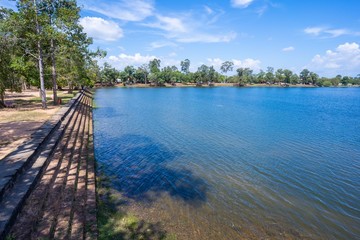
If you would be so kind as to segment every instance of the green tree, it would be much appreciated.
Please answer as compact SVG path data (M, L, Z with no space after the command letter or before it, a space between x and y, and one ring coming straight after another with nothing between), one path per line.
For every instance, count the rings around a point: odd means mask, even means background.
M300 72L300 76L299 77L302 84L309 84L311 78L310 77L310 71L308 69L304 69Z
M285 76L283 70L284 69L279 68L281 69L277 69L275 73L276 81L279 83L283 82L284 78L285 80Z
M32 56L37 60L38 64L40 84L40 96L42 100L42 108L47 108L45 86L44 61L44 51L43 46L46 39L46 33L45 29L49 28L49 24L44 13L38 8L39 2L38 0L23 0L17 2L18 11L11 16L13 16L12 23L14 28L14 32L17 38L21 41L21 45L24 49L26 54L30 54Z
M12 86L13 72L11 66L12 54L15 42L13 38L9 33L7 23L9 19L12 11L1 7L0 10L0 62L1 66L0 71L0 108L6 107L4 98L5 96L5 90L11 86Z
M261 69L257 75L256 74L256 79L258 83L264 83L266 82L266 78L264 77L266 77L266 73L262 70Z
M41 9L41 13L47 18L48 24L44 31L47 38L50 43L49 50L51 70L52 80L53 97L55 106L57 103L57 80L56 55L58 50L57 45L61 44L68 39L73 37L72 35L77 33L81 33L81 28L78 22L80 17L80 9L77 5L75 0L43 0L39 2L39 8Z
M101 77L102 81L101 82L103 85L103 81L104 82L108 84L114 84L117 80L119 77L119 72L109 64L110 63L105 62L101 71ZM131 67L127 68L127 73L124 69L125 76L127 81L132 80L130 79L129 79L135 71L133 68L134 67Z
M132 66L126 66L124 69L124 75L127 83L132 82L133 82L135 71L136 73L136 69ZM115 72L114 70L111 71Z
M284 77L284 81L285 83L289 83L291 82L291 78L293 74L293 73L292 71L288 69L284 69L283 71Z
M210 66L208 74L208 81L211 83L215 82L217 77L217 73L213 66Z
M234 63L231 61L227 61L223 62L220 68L221 72L225 74L225 76L227 72L232 71L233 71L233 69ZM225 78L224 82L226 80Z
M298 84L300 80L298 75L296 74L292 74L292 76L290 78L290 83L294 85Z
M317 85L317 84L319 80L319 75L313 72L310 72L309 76L311 84L316 85Z
M185 61L181 61L180 66L181 66L181 70L184 74L188 74L190 72L189 67L190 69L190 60L188 59L183 60Z
M198 69L195 75L195 79L198 84L202 84L207 81L208 81L209 73L210 68L204 64L202 64Z
M267 67L267 71L265 77L265 78L267 82L268 83L273 84L275 79L274 74L274 68L272 67Z
M325 80L322 84L322 86L326 87L330 87L332 85L331 81L327 80Z
M160 68L161 60L159 59L155 59L157 58L154 59L149 62L150 73L151 72L152 74L160 72Z
M235 71L237 71L239 80L239 84L242 85L246 85L246 84L249 80L251 76L253 71L249 68L239 68Z
M144 83L147 84L147 80L149 73L150 69L149 68L149 64L144 64L140 66L139 69L142 74L143 74L144 78Z

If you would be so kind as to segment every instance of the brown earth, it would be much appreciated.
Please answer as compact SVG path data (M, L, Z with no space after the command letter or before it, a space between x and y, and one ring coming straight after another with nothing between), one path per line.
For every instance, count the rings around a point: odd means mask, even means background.
M0 109L0 160L15 149L24 142L29 139L30 135L35 131L47 120L55 113L59 110L60 106L53 106L51 97L52 93L47 91L48 109L41 109L41 101L39 95L39 91L35 90L26 90L21 93L7 92L5 94L5 104L10 108ZM66 101L74 95L64 92L58 92L59 97L63 97ZM67 103L64 100L62 104Z

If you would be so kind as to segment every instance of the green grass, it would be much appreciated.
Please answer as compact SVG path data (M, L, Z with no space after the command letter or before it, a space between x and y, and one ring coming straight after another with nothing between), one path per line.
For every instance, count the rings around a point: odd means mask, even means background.
M43 100L39 97L35 97L33 98L32 98L28 101L33 102L40 102ZM46 97L47 102L48 101L53 99L50 97Z
M8 236L7 237L6 235L5 240L15 240L16 238L14 236L10 235Z
M175 234L169 234L161 227L160 223L153 224L140 219L132 214L123 211L121 206L122 202L121 195L116 193L116 190L112 189L110 177L105 176L102 172L97 179L97 185L98 215L97 215L99 235L99 240L122 239L134 239L138 240L143 239L177 240Z
M77 93L75 90L73 93L63 92L58 92L57 95L58 98L61 99L61 105L67 104ZM36 97L29 100L31 102L41 102L41 98L40 97ZM49 104L53 104L52 97L46 97L48 105ZM52 96L52 91L50 95L49 93L49 96L51 95Z
M73 94L59 94L58 98L60 98L62 102L62 104L66 104L77 94L75 93Z
M95 101L92 101L92 108L95 109L100 108L96 105Z

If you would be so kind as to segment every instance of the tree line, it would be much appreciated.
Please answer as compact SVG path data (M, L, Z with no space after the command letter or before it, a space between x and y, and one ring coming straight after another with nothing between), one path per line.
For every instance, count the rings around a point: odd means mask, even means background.
M95 57L103 57L106 53L100 50L94 52L90 51L88 47L92 44L92 39L87 36L79 23L80 15L80 9L77 5L76 0L16 0L17 11L1 7L0 12L0 107L5 107L4 100L5 89L9 89L12 91L20 91L31 86L35 86L39 87L42 101L42 107L46 109L46 93L45 89L52 89L54 104L58 104L57 95L57 89L67 87L71 90L77 87L84 86L90 86L99 81L100 73L100 69Z
M161 69L161 60L156 58L139 67L127 66L120 71L112 67L109 63L105 63L101 70L101 83L112 84L120 81L126 84L130 84L141 83L146 84L150 83L158 86L162 86L166 83L170 84L183 83L194 83L199 85L217 83L232 83L241 86L249 84L273 84L286 85L290 84L294 85L298 84L320 86L335 86L360 85L360 73L355 77L344 76L338 75L331 78L321 77L314 72L304 69L298 74L288 69L275 69L271 67L267 67L266 71L262 70L255 74L251 68L240 68L234 69L234 64L231 60L223 62L220 68L220 72L216 71L213 66L208 66L204 64L198 67L196 72L190 72L190 60L186 59L180 62L180 69L176 66L166 66ZM226 74L235 70L236 74L231 77Z

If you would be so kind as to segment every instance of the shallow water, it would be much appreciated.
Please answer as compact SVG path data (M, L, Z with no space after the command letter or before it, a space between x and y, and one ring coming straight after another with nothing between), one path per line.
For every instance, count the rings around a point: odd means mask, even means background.
M163 222L165 228L175 232L179 239L211 239L266 238L360 239L360 88L163 88L149 89L131 88L97 89L95 99L97 107L94 111L95 151L97 161L103 164L107 172L116 176L114 182L129 204L136 205L147 218Z

